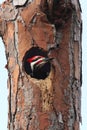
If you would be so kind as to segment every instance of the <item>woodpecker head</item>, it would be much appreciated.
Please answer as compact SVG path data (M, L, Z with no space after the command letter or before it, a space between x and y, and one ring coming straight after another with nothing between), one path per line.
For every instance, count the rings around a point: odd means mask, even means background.
M32 72L36 71L37 70L42 69L45 64L53 60L55 58L50 58L38 55L37 56L33 56L33 57L27 59L27 61L30 65Z

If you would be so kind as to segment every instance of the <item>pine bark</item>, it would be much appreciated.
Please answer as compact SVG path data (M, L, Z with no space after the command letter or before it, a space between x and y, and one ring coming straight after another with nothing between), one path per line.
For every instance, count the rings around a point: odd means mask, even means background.
M34 1L26 0L6 0L0 7L0 34L3 40L5 47L6 56L7 60L7 64L6 66L8 70L8 88L9 92L8 99L9 106L8 119L8 129L11 130L80 130L79 126L81 121L81 85L82 79L81 74L82 72L81 67L81 62L82 58L81 55L82 51L81 42L82 25L81 16L81 10L80 5L78 0L53 0L32 0ZM23 60L25 55L28 50L33 47L37 47L41 48L48 53L48 57L52 57L56 58L52 62L51 69L49 75L44 79L39 79L33 78L25 72L23 64Z

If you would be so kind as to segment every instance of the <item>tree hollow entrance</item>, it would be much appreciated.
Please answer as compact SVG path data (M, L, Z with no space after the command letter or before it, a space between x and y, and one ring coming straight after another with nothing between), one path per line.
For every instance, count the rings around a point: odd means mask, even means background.
M41 56L48 57L47 54L47 52L41 48L37 47L33 47L31 48L26 52L24 57L23 60L23 67L26 73L32 77L38 79L44 79L49 75L51 68L51 63L49 62L48 61L45 65L38 69L34 70L33 74L31 68L31 67L29 63L28 64L27 59L32 57L35 56L40 55Z

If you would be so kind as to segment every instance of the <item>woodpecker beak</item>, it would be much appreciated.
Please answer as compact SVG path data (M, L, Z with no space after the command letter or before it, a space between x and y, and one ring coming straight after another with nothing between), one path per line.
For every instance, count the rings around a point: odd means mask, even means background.
M35 68L38 68L39 69L47 63L52 61L54 58L45 58L42 60L43 61L38 64L36 64Z
M46 63L47 62L48 62L52 61L54 58L46 58L42 60Z

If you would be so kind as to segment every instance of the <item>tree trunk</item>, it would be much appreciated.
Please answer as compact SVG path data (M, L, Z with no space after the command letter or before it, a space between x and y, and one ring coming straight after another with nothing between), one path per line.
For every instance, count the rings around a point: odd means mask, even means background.
M78 0L46 0L7 0L1 5L0 10L0 34L3 40L5 46L7 62L6 66L8 70L8 85L9 93L8 100L9 104L8 121L8 129L11 130L80 130L79 125L81 118L81 74L82 73L81 68L81 24L81 15L80 17L81 10L80 5ZM42 52L42 55L46 55L54 58L51 63L47 67L45 71L46 75L41 73L40 72L39 76L35 74L33 76L29 71L28 73L27 67L25 63L27 54L33 55L37 52L38 54Z

